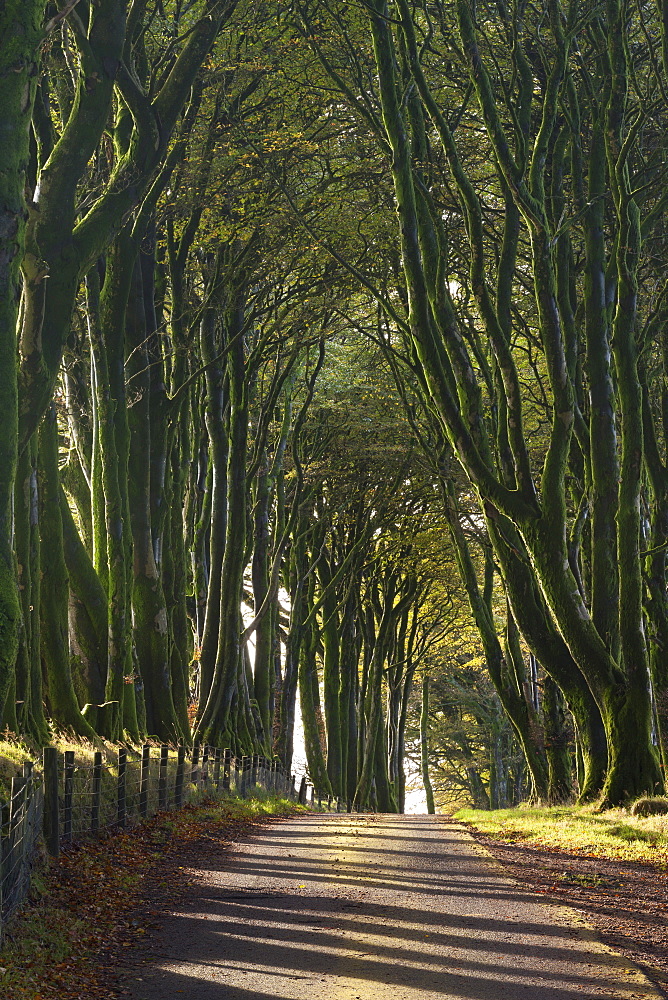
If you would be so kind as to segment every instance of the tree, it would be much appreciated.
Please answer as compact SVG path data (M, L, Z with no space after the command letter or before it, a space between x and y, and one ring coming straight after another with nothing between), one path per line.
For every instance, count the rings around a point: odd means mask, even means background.
M535 591L545 603L543 635L524 635L551 674L575 694L580 673L603 717L609 757L605 788L606 801L617 802L661 784L657 758L651 743L651 715L643 625L640 514L642 437L640 388L634 332L643 317L637 294L644 210L647 228L658 224L663 206L634 193L654 168L636 143L641 99L633 93L627 39L638 27L622 17L621 7L612 2L594 23L606 54L599 59L587 47L589 76L584 86L574 67L575 39L583 29L575 4L564 23L559 3L548 4L549 42L539 33L532 16L506 7L483 13L485 49L481 49L481 25L467 0L435 15L400 2L390 6L380 1L369 6L369 24L379 88L364 119L390 157L402 255L400 288L392 299L367 276L361 274L400 336L424 397L477 493L517 622L521 618L522 566L532 566ZM593 211L580 196L585 175L580 147L583 120L592 123L591 144L600 152L595 124L605 132L605 162L595 155L590 161L591 183L600 164L612 208L605 237L606 321L590 326L587 364L578 368L576 308L601 319L599 280L580 283L575 268L575 245L580 239L590 276L600 247L597 192ZM526 405L517 358L525 334L540 343L551 427L542 454L532 455L525 429ZM569 511L566 483L577 466L585 476L580 499L593 511L591 550L569 559L568 538L574 512ZM338 67L328 63L322 44L312 39L320 61L347 100L355 97L364 55L337 48ZM454 192L454 221L464 227L470 268L460 272L449 252L451 243L439 202L439 184ZM534 298L520 337L512 337L513 289L529 281ZM471 140L487 142L494 166L492 181L470 158ZM581 408L583 372L608 400L603 411L595 388L587 419ZM589 596L577 584L583 562L594 584ZM606 352L611 331L617 390L613 407L611 359ZM448 58L459 68L448 80L438 73ZM498 67L512 66L512 86L504 88ZM475 106L456 92L460 83L475 95ZM557 628L572 660L558 654ZM616 408L621 429L620 447L613 439ZM360 31L357 12L348 27ZM551 657L545 641L553 629Z

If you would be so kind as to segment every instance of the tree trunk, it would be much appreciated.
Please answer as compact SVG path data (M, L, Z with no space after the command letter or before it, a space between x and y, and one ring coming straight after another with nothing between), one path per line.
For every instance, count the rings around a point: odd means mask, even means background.
M91 363L96 431L94 449L102 496L97 499L103 503L104 519L94 517L94 521L103 520L103 526L97 525L96 533L102 534L105 571L102 578L106 586L108 605L107 638L107 660L105 686L106 711L98 719L98 731L111 742L119 740L122 734L125 691L125 671L129 658L129 639L126 553L127 549L125 535L131 529L123 517L123 499L120 486L121 470L114 425L115 407L111 392L108 362L101 323L99 277L95 267L86 278L88 317L88 330L91 348Z
M342 615L340 641L340 669L339 714L341 729L341 775L342 781L341 794L345 801L351 805L357 778L356 769L357 737L356 696L359 646L356 633L357 598L351 585Z
M325 718L327 737L327 771L334 795L338 796L342 794L342 738L339 701L341 680L339 655L340 649L339 643L340 625L336 594L331 588L332 569L330 563L330 554L325 552L318 562L318 575L323 594L322 615L322 640L324 649L323 676Z
M227 507L228 503L227 472L229 446L228 435L225 425L225 414L228 406L225 390L224 362L215 360L220 351L216 338L216 315L214 309L206 309L200 325L200 348L203 362L208 366L205 373L206 387L204 418L209 441L210 485L210 521L208 583L200 656L200 698L198 716L203 712L208 700L215 669L220 624L222 567L227 529Z
M429 718L429 674L424 674L422 684L422 696L420 722L421 772L424 787L428 814L435 814L435 808L433 791L429 774L429 753L428 740Z
M272 494L266 449L264 449L256 479L254 514L254 531L252 569L253 599L254 612L257 614L266 598L269 587L269 543L270 539L269 524ZM273 679L273 661L274 627L272 608L257 624L255 636L254 692L263 726L265 743L271 743L271 725L270 702Z
M548 802L555 805L571 802L572 797L572 770L569 749L569 736L566 725L565 708L561 692L550 676L545 676L544 681L543 710L546 751L549 771Z
M127 346L129 357L128 371L132 378L133 391L139 394L128 414L130 431L129 486L130 515L134 549L134 578L132 596L134 642L143 685L148 733L165 741L176 741L182 735L174 707L169 659L168 622L163 590L155 560L150 515L150 388L141 271L135 258L133 279L126 320Z
M318 792L325 794L334 794L329 779L321 739L320 725L322 721L320 702L316 653L317 645L317 625L311 621L302 644L299 666L299 696L308 768L311 780Z
M228 312L227 342L230 347L227 359L230 393L229 446L227 466L227 517L225 545L222 565L219 631L215 668L210 691L197 728L198 737L218 745L225 745L230 738L230 716L233 698L244 696L238 689L237 679L241 661L241 617L240 612L245 564L246 534L246 472L248 429L248 388L245 381L245 351L243 338L240 334L244 323L244 295L236 291Z
M76 735L93 740L96 735L92 727L81 714L74 690L71 671L68 626L68 605L69 583L64 555L63 531L59 498L60 488L58 473L58 431L55 407L53 404L41 425L39 437L39 514L41 545L41 653L46 700L50 717L56 724L73 731Z
M502 570L505 589L510 601L513 615L525 640L548 674L561 688L575 720L580 738L583 768L579 797L581 802L592 801L601 794L606 775L608 762L607 743L601 714L583 673L577 665L563 637L556 628L531 571L528 554L520 555L524 549L523 543L512 522L496 513L487 519L488 529Z
M296 530L290 556L289 582L290 602L290 620L285 650L285 662L279 701L277 708L278 721L274 743L274 752L280 759L289 773L292 763L296 700L299 660L304 631L304 623L308 611L304 592L306 575L308 567L304 527L301 522Z
M95 571L92 561L81 540L64 492L61 487L60 494L60 507L63 529L65 560L70 583L69 606L69 625L71 649L73 682L80 706L98 706L104 704L107 673L108 645L108 603L107 596Z
M41 578L37 460L38 442L35 434L19 458L15 495L15 547L17 563L17 576L21 606L21 625L19 651L17 660L15 693L19 730L32 736L38 744L49 742L49 731L44 715L42 674L40 650L40 600Z
M0 10L0 78L3 82L0 116L0 133L3 137L2 166L0 173L0 408L3 424L0 440L0 731L4 726L2 711L10 686L14 686L21 617L12 544L13 536L12 509L18 452L17 327L21 289L21 274L27 214L25 202L26 177L30 147L30 124L35 94L44 0L7 0Z

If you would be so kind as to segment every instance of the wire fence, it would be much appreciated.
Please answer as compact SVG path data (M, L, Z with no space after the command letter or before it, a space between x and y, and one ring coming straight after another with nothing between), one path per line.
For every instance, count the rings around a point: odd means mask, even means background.
M40 775L35 773L32 764L24 764L23 776L12 778L10 801L0 803L0 941L2 937L3 925L11 914L16 910L29 891L31 864L37 842L41 834L43 821L44 793Z
M227 748L154 746L147 744L140 749L119 747L115 759L105 759L101 751L95 753L92 762L76 761L74 750L61 754L53 747L44 748L41 768L26 762L22 776L13 778L9 801L0 803L0 943L4 927L28 894L34 857L42 840L51 856L58 856L62 847L81 837L134 826L162 811L179 809L190 803L232 796L245 798L264 793L286 797L315 808L340 809L340 802L321 798L305 777L287 773L280 762L257 755L236 757Z

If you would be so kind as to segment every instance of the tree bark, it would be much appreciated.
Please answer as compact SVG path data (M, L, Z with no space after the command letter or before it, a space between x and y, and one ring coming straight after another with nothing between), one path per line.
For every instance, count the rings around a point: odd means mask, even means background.
M68 624L68 605L69 583L64 555L63 531L59 498L60 488L58 473L58 431L55 407L53 404L41 425L39 436L39 508L41 566L42 570L40 610L41 614L41 653L46 700L50 717L56 724L72 731L78 736L94 740L95 731L82 715L75 695L71 670Z
M420 724L421 773L423 782L427 806L427 812L431 815L435 814L434 796L429 773L429 752L428 741L429 719L429 674L424 674L422 684L422 694Z
M35 95L38 66L38 47L41 40L41 24L45 5L44 0L6 0L0 11L0 78L4 82L0 112L0 133L3 137L2 166L0 173L0 410L3 416L3 428L0 437L0 731L4 726L2 711L9 690L15 683L15 664L18 650L21 617L12 544L13 534L12 509L18 454L17 328L21 287L21 267L25 243L27 212L25 202L26 176L29 157L30 124Z

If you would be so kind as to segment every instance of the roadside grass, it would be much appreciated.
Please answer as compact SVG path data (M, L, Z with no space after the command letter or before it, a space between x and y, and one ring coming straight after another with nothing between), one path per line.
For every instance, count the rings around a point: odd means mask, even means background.
M521 842L547 850L571 852L579 855L631 862L646 863L668 868L668 815L643 817L631 815L630 811L621 808L598 812L594 806L559 806L544 808L522 806L512 809L486 811L461 808L454 816L472 829L499 841Z
M7 798L11 791L11 778L21 776L23 764L32 761L37 771L41 771L41 761L42 747L33 745L29 740L25 740L6 729L0 738L0 798ZM104 767L103 775L110 771L115 774L118 747L101 739L92 742L77 738L68 733L54 732L50 745L55 746L61 755L66 751L74 751L76 768L92 768L95 751L102 751ZM137 760L141 758L141 748L128 747L128 760Z
M21 775L24 762L35 760L35 750L26 743L22 742L13 734L7 731L0 738L0 798L8 797L11 786L11 778Z
M308 811L292 802L260 793L259 797L242 800L232 798L189 805L176 812L161 812L142 826L76 842L53 861L42 855L36 859L30 898L6 928L6 937L0 953L0 996L5 1000L107 1000L111 995L108 984L108 969L122 961L123 950L150 934L151 920L181 894L189 878L188 863L203 849L223 849L267 819Z

